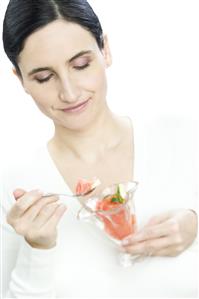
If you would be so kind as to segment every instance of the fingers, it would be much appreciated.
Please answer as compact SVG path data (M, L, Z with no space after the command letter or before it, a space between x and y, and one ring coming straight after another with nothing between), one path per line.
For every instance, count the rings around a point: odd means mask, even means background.
M44 229L47 225L48 229L54 229L52 228L56 227L62 216L65 212L67 209L67 207L63 204L61 204L61 205L57 207L52 215L49 219L44 226Z
M167 236L169 234L170 224L171 223L167 222L158 225L146 227L137 233L134 234L123 240L123 245L136 244L134 243L142 242L147 240L159 238Z
M60 203L55 202L53 203L52 203L43 207L39 214L34 220L34 226L35 228L39 228L45 225L47 222L52 223L51 227L54 229L55 228L57 223L56 223L55 219L59 218L59 214L63 209L63 213L65 212L66 208L66 206ZM60 216L61 217L63 214L60 215Z
M32 190L34 191L27 192L23 195L20 197L18 197L16 203L12 208L10 212L10 217L17 218L23 215L27 209L40 199L42 198L42 192L37 190ZM20 194L19 193L17 190L16 195Z
M178 233L176 233L177 231L177 227L174 221L168 221L166 226L165 227L165 234L166 236L150 238L139 239L139 241L135 241L136 237L131 239L127 240L123 243L129 243L125 245L124 246L125 251L133 255L140 255L161 256L175 256L180 253L183 249L182 243L182 239ZM151 232L150 236L155 236L154 232ZM162 228L161 232L164 232L163 224L162 226L161 224ZM168 233L166 231L167 229Z
M133 255L142 255L147 256L147 255L151 256L155 256L158 251L161 251L168 247L172 244L172 242L171 238L165 237L157 239L137 243L133 245L129 245L124 247L125 251Z
M179 226L175 219L169 219L163 223L155 225L151 225L145 226L142 230L123 240L124 250L133 255L148 255L152 256L161 255L171 255L176 254L176 250L179 251L182 243L179 233ZM166 213L163 214L166 215Z
M173 245L169 246L165 248L159 249L161 250L156 251L154 255L157 256L167 256L174 257L180 254L184 249L184 247L180 246Z
M21 216L21 221L27 224L33 222L39 214L41 210L46 208L47 210L47 206L51 204L52 203L57 203L59 199L59 198L55 196L51 196L51 197L42 198L39 200L33 205L28 209L26 211L22 217Z
M139 231L128 237L123 240L123 245L134 244L138 242L142 242L147 240L159 238L164 237L171 235L175 235L179 233L179 226L178 222L174 219L173 218L169 218L168 220L162 223L155 225L149 225L144 227Z
M16 202L13 206L9 212L7 216L7 221L15 230L17 234L24 236L25 239L32 247L45 249L54 247L56 243L57 233L57 229L56 227L62 216L66 210L66 206L62 204L58 201L59 198L55 196L49 196L44 198L42 192L37 190L33 190L29 192L21 189L17 189L13 192Z
M185 250L189 246L190 242L190 234L187 230L191 225L191 222L188 214L183 210L177 210L163 213L152 218L150 220L144 228L137 233L123 241L123 246L124 250L133 255L139 255L162 256L176 256Z
M39 228L45 225L53 216L57 209L61 206L63 206L64 205L59 202L54 202L44 206L40 211L36 218L34 220L34 224L33 222L34 228Z

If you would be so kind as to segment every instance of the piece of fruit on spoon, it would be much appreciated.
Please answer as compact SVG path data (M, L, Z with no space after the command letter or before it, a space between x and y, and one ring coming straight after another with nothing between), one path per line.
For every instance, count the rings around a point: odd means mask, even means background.
M91 179L93 180L89 180L83 179L82 178L78 180L76 187L76 194L80 195L82 194L86 194L90 192L95 189L95 188L101 184L100 180L96 178Z

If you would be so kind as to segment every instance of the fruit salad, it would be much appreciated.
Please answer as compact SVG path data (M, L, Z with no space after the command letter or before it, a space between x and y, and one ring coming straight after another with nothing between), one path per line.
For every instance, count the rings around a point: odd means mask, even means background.
M121 240L126 237L134 233L136 228L136 220L135 215L131 212L130 208L126 203L127 199L125 197L125 193L123 196L121 193L122 186L119 183L117 190L115 194L108 195L99 201L97 203L96 207L97 213L100 218L104 224L104 228L107 233L112 237L118 240Z
M101 197L96 199L95 205L92 209L89 204L95 199L89 198L91 199L84 203L90 211L94 212L104 225L104 229L107 234L117 240L121 240L126 237L134 233L136 229L136 217L129 204L131 204L131 200L128 199L128 193L124 191L124 186L121 184L117 184L114 193L108 192L107 196L99 196ZM77 184L76 189L76 193L81 195L82 194L87 194L99 185L100 185L100 180L96 178L89 181L84 179L80 179Z

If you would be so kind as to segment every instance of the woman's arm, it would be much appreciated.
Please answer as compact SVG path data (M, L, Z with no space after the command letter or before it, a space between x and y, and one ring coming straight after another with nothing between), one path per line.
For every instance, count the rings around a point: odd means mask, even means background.
M4 201L2 201L2 211L3 217L2 221L3 241L3 250L2 254L3 258L3 267L2 271L3 277L3 296L6 298L42 298L46 297L50 298L55 297L54 278L54 260L56 249L56 247L47 249L35 248L31 244L31 240L29 244L26 242L24 236L17 234L13 228L17 230L20 229L15 227L17 222L21 227L21 233L27 227L27 222L25 225L24 219L18 219L21 221L15 221L12 213L17 211L13 208L15 205L15 198L11 195L6 197L4 196ZM7 223L8 219L12 223L13 227Z
M46 250L41 250L32 248L25 240L22 240L19 250L17 254L16 263L10 274L8 287L6 293L6 297L11 298L55 298L54 275L54 266L55 248L50 249ZM6 254L6 260L9 258Z
M192 244L197 234L197 224L198 218L197 214L198 192L197 180L198 172L197 166L198 156L198 132L196 123L188 119L171 117L162 117L146 123L140 132L141 139L138 144L137 154L139 151L139 156L142 163L138 164L140 177L140 181L144 190L141 194L143 198L139 198L140 202L144 202L150 212L147 216L148 222L141 230L130 239L126 241L126 249L133 254L135 253L168 256L178 255ZM148 218L153 213L156 216ZM138 210L142 211L142 206ZM146 140L144 144L142 140Z

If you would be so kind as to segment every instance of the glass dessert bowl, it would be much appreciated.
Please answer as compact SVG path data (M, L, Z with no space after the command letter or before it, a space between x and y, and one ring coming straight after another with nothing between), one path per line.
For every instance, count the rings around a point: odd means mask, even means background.
M134 194L137 188L138 182L134 181L123 182L125 183L116 184L112 185L106 188L102 191L98 191L98 187L91 195L87 197L80 197L79 200L82 206L77 216L80 220L85 220L93 222L99 228L104 232L107 237L113 241L116 245L122 246L122 240L127 237L134 234L137 229L137 225L134 201ZM125 266L129 266L133 264L136 258L125 252L120 252L119 257L119 261L121 265Z

